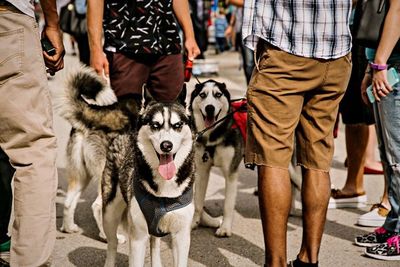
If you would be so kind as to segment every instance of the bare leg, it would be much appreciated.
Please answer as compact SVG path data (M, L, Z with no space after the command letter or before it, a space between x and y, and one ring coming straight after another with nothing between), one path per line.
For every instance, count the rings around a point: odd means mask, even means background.
M375 125L370 125L369 128L369 136L367 148L366 152L365 165L366 166L372 169L377 170L382 170L382 164L376 158L377 140L375 128Z
M258 173L259 203L264 236L265 250L265 260L266 266L272 267L277 266L286 266L286 243L287 223L291 202L291 184L288 170L263 166L258 166Z
M345 125L346 144L346 148L348 164L348 168L347 177L345 185L341 191L345 195L350 195L356 193L364 193L363 181L364 169L364 165L368 140L369 129L367 125L359 124L354 125Z
M328 203L330 196L330 178L329 173L321 171L303 169L302 201L303 203L303 234L302 245L298 256L301 261L308 263L316 263L318 260L318 256L325 223Z
M383 205L390 210L391 208L390 201L389 203L388 196L388 189L387 180L385 177L384 182L384 190L383 195L381 200L381 204Z

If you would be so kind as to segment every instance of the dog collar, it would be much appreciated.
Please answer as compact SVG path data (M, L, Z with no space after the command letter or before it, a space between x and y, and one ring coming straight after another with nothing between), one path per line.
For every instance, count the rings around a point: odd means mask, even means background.
M151 194L144 189L141 183L140 184L137 178L134 178L134 191L135 197L144 216L146 220L149 234L158 237L162 237L168 234L163 232L158 229L159 222L164 215L168 212L182 208L188 205L192 202L193 196L193 187L192 185L187 188L182 195L176 198L157 197Z

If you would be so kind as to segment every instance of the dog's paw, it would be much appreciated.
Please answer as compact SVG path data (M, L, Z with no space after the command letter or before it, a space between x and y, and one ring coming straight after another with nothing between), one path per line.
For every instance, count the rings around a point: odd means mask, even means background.
M215 236L220 237L230 237L232 234L231 229L230 229L222 226L218 228L215 233Z
M63 224L60 229L62 232L67 233L74 233L81 232L82 230L78 225L74 223L75 224L67 225Z
M191 225L191 229L195 229L199 227L200 223L200 221L198 220L193 220Z
M222 216L217 217L213 217L210 215L205 211L202 214L200 222L201 225L207 227L213 228L217 228L221 226L222 220Z
M127 239L126 238L123 234L117 234L118 244L122 244L126 243ZM100 232L99 235L100 239L104 241L105 242L107 242L107 239L104 233Z
M126 243L127 239L123 234L117 234L118 244L122 244Z

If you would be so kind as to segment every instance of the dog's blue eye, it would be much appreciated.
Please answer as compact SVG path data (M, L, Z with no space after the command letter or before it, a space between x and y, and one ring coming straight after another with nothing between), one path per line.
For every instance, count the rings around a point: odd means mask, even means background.
M176 123L172 125L173 129L178 129L182 128L183 124L183 122L180 122Z
M206 95L204 92L198 95L202 98L206 98L207 95Z
M162 126L157 122L151 122L150 125L151 128L154 129L158 129Z
M222 95L222 93L218 92L216 94L215 92L215 97L218 98L220 98Z

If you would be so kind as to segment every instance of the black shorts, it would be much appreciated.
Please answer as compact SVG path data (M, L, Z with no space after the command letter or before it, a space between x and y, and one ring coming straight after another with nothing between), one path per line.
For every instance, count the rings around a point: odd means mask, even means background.
M344 124L365 124L369 125L375 123L372 107L365 104L361 97L361 83L364 76L366 67L368 63L365 54L365 48L353 44L352 54L352 58L353 66L349 83L348 87L339 107L339 110L342 116L342 120Z

